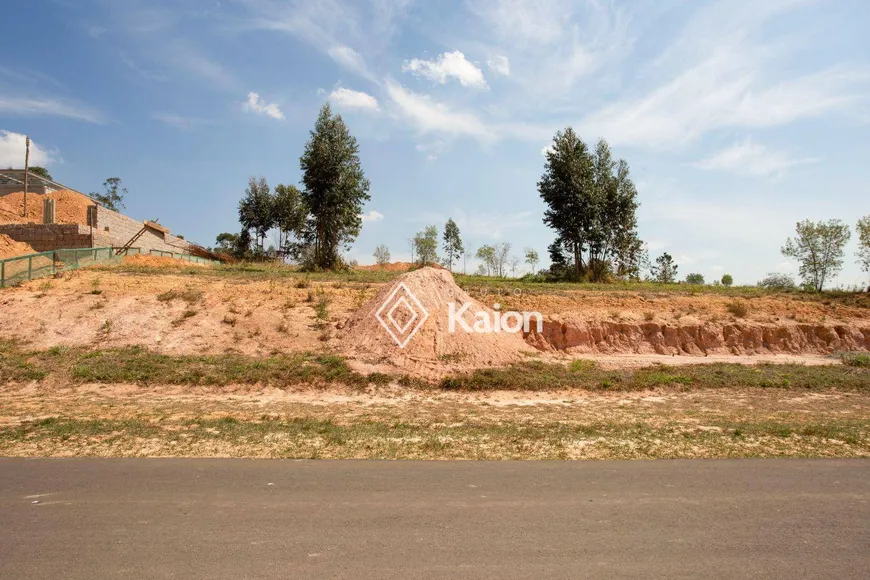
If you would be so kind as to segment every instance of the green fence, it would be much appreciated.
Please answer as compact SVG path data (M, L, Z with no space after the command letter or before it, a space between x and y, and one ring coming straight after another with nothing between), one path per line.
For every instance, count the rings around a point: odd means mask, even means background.
M113 247L101 247L103 248L61 249L0 260L0 288L19 284L25 281L48 276L53 276L59 272L75 269L99 263L119 263L125 255L149 254L169 257L195 263L210 264L215 264L219 262L191 255L155 250L146 253L140 248L130 248L124 249ZM118 250L122 250L121 254L117 255Z

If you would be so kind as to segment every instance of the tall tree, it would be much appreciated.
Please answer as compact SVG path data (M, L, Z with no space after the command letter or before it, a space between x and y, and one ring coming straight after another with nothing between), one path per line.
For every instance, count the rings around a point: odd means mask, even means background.
M275 225L274 200L270 193L270 189L264 177L257 178L251 176L244 196L240 201L238 206L239 220L243 230L253 230L255 235L255 244L262 250L264 240L269 230Z
M414 238L414 245L417 257L417 263L422 266L426 266L436 263L438 259L437 255L438 235L438 231L436 226L432 225L425 228L424 231L417 233Z
M614 161L609 147L603 139L599 141L593 153L569 126L555 135L552 146L546 153L545 171L538 185L539 194L548 206L544 216L544 223L556 231L559 243L573 258L574 276L580 280L586 273L594 281L604 280L609 271L625 269L625 265L635 261L635 254L641 250L636 229L637 191L630 177L629 166L624 160Z
M451 218L447 220L443 234L443 237L445 257L449 270L452 272L453 262L459 259L464 251L459 229L457 225Z
M783 255L797 260L799 264L799 272L804 284L819 292L823 290L825 283L828 279L837 275L842 267L844 255L844 248L851 235L848 225L839 220L833 220L813 222L809 219L796 223L796 237L787 239L786 244L780 249Z
M291 235L298 238L303 230L308 212L303 200L301 191L293 185L280 184L276 186L272 202L272 209L273 225L279 230L279 249L286 250L291 246L290 239Z
M525 262L530 265L531 271L533 274L539 261L539 257L537 251L530 248L525 248Z
M325 269L333 269L341 265L340 251L342 247L347 248L359 234L362 224L362 210L364 203L370 199L369 193L370 183L365 177L358 155L359 149L356 139L352 136L340 115L333 115L327 102L322 108L300 160L304 183L303 199L310 215L302 232L302 239L313 248L314 266Z
M860 218L857 224L856 229L858 236L858 249L857 253L858 259L858 263L864 272L870 274L870 215Z
M125 186L123 188L122 180L118 177L110 177L104 181L103 186L106 193L98 193L92 192L90 196L108 209L115 211L119 211L125 207L123 201L128 192Z
M379 266L383 266L387 264L391 261L391 256L388 247L382 244L377 246L374 252L374 257L376 262Z

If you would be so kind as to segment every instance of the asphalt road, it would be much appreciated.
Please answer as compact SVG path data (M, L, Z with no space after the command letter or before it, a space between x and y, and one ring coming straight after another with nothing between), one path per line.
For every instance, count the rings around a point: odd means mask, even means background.
M150 459L0 459L0 578L212 578L493 578L869 578L870 571L870 460L776 460L613 462L396 462Z

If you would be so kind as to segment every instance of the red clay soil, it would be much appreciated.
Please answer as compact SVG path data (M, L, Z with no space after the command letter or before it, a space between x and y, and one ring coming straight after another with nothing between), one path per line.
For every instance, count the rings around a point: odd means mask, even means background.
M43 194L27 194L27 215L23 217L24 201L24 192L13 193L0 197L0 224L32 223L43 224L43 198L55 199L55 213L56 223L87 225L87 207L96 203L80 193L70 190L59 190Z
M9 258L24 255L36 253L34 249L27 243L15 241L5 234L0 234L0 259Z

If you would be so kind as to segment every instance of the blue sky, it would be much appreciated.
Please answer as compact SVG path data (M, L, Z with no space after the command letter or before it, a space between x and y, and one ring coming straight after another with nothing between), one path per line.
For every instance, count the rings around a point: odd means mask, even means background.
M654 257L665 250L675 256L681 273L700 272L709 280L729 271L738 283L754 283L768 272L797 272L778 250L799 219L841 218L851 226L870 211L870 3L856 0L564 1L505 0L450 2L395 0L289 2L273 0L171 1L139 0L33 0L4 6L4 21L40 24L5 27L0 40L0 166L18 166L23 133L35 141L34 160L47 166L57 180L81 191L99 191L105 177L120 176L130 191L126 213L140 219L154 219L207 246L218 232L238 230L236 206L250 175L264 175L271 184L300 182L299 157L322 102L330 100L359 141L361 160L372 187L363 230L349 256L368 264L375 245L387 243L395 259L409 259L407 239L427 225L455 218L468 245L509 241L519 257L526 246L544 255L553 235L540 221L544 209L535 188L544 166L543 152L556 130L571 125L590 143L603 136L630 165L640 197L639 228ZM858 284L865 278L854 263L855 233L838 284Z

